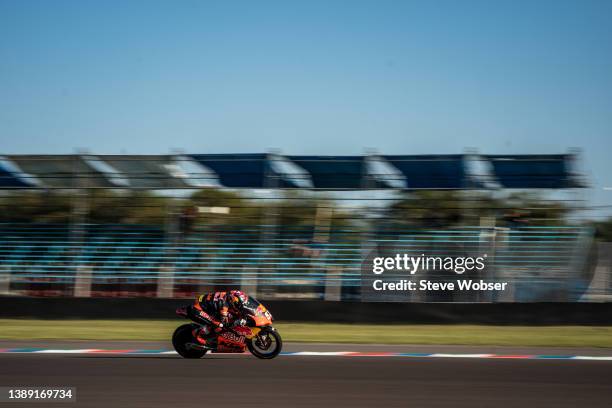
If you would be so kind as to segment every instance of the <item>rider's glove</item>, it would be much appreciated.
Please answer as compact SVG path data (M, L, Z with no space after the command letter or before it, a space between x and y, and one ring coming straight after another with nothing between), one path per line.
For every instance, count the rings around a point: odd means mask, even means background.
M246 319L238 319L234 321L232 326L234 327L238 326L242 326L246 325Z

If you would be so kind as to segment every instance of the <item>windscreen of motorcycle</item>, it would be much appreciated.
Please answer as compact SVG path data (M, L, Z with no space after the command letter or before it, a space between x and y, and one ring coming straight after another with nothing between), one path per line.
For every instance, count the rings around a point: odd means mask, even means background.
M271 324L272 320L272 316L265 306L264 306L258 301L254 297L249 297L248 301L244 306L244 311L250 315L253 319L256 325L259 326Z

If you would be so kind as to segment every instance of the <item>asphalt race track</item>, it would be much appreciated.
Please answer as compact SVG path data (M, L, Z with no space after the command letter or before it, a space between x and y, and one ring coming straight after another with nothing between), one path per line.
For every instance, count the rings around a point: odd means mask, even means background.
M68 386L77 388L77 402L68 404L44 404L44 406L97 407L203 407L220 404L224 406L311 407L321 406L350 407L612 407L612 361L546 360L396 357L283 356L268 361L240 355L217 355L198 360L186 360L173 355L7 354L0 354L0 386ZM32 407L32 404L0 403L0 406L14 407L19 406Z

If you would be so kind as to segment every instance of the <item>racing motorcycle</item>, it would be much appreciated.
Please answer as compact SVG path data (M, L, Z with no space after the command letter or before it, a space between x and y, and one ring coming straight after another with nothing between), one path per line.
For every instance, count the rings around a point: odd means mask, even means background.
M244 308L246 324L241 326L230 326L221 328L217 335L216 343L211 347L204 346L196 340L195 335L202 326L195 322L181 325L175 331L172 337L172 341L174 348L179 355L185 358L202 358L209 350L213 353L243 353L247 349L255 356L262 359L270 359L276 357L282 350L282 340L280 334L272 325L273 318L267 308L254 298L250 297ZM175 311L180 316L188 318L187 307L181 307Z

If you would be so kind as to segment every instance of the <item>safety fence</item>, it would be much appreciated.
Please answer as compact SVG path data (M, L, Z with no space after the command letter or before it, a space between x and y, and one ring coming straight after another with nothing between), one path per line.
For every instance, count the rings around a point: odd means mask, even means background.
M282 300L261 298L273 315L275 322L358 323L376 324L387 323L431 324L483 324L506 325L612 325L612 302L583 302L475 303L356 302L349 301L331 302L315 300ZM192 299L135 298L99 298L0 296L0 318L55 319L169 319L176 317L174 312L178 307L185 306ZM177 325L182 322L177 318Z
M487 255L486 267L476 274L462 276L509 282L510 290L498 295L477 293L443 294L425 291L404 298L413 302L509 302L606 300L611 293L609 264L598 267L591 231L587 228L571 227L542 227L500 228L466 227L450 229L404 229L398 228L334 229L324 237L317 236L313 227L279 227L227 225L212 225L187 233L165 233L160 227L126 224L106 225L26 224L0 224L0 292L7 294L91 297L116 296L171 297L190 297L197 292L237 287L267 298L290 298L340 300L374 300L362 296L362 276L370 272L369 260L372 255L389 256L399 253L456 258ZM419 278L441 281L458 277L452 271L424 270L416 273Z

